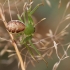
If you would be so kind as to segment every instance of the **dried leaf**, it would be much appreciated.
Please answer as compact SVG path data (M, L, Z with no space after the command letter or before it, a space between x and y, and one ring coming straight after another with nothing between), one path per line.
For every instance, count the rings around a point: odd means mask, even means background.
M56 52L57 52L57 43L54 41L53 41Z
M57 61L54 65L52 70L56 70L58 67L60 63L60 60L58 63Z
M12 50L6 50L7 52L11 53L12 52L16 52Z
M18 62L18 69L20 66L20 62Z
M63 30L65 30L70 26L70 22L68 25L67 24Z
M32 0L29 5L30 7L33 3L33 2Z
M4 55L8 47L8 45L6 45L3 50L0 51L0 56Z
M70 1L69 1L66 6L66 8L67 10L70 4Z
M70 43L67 48L67 51L70 47Z
M7 41L11 41L4 38L0 37L0 42Z
M58 54L57 45L58 45L54 40L53 43L55 48L56 54L59 60L60 60L60 58Z
M70 57L70 56L67 56L62 59L63 60L67 58Z
M35 65L33 61L31 59L31 63L35 68Z
M26 69L26 62L24 60L24 66ZM20 66L20 60L18 63L18 69Z
M8 57L10 58L11 57L15 55L16 54L10 54Z
M52 36L53 34L53 33L51 29L50 28L49 32Z
M59 3L58 8L60 8L61 4L61 0L59 0Z
M53 51L52 49L47 51L47 56L50 57L52 55Z
M69 14L65 17L65 21L66 20L70 19L70 14Z
M51 7L51 4L49 0L46 0L47 5L50 7Z
M50 29L48 34L47 35L47 36L52 38L53 37L53 33L51 29Z
M61 31L60 37L61 36L63 36L68 35L68 31L67 33L66 30L65 30Z
M46 46L45 45L41 40L40 43L42 46Z
M47 19L45 18L41 19L35 26L35 27L40 23L45 20Z
M66 17L69 17L70 15L69 13Z

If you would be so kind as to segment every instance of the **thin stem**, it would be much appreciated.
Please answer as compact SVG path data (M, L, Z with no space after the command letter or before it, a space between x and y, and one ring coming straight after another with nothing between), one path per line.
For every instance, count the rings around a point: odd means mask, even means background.
M12 20L11 12L10 8L10 4L9 0L8 1L9 12L11 20Z
M60 26L63 22L65 20L63 20L66 12L67 10L66 8L65 10L61 20L58 25L55 31L54 35L56 35L57 32Z
M4 38L0 37L0 40L3 41L11 42L11 41Z
M18 14L19 14L19 10L18 10L16 2L15 1L15 6Z
M21 69L24 70L25 70L25 66L23 62L22 56L21 56L16 43L14 40L14 38L12 34L13 33L8 32L8 30L6 29L10 37L12 42L11 42L14 47L19 60L21 65ZM4 23L5 27L7 27L7 23L5 19L5 18L2 7L0 5L0 15Z
M45 18L41 19L37 24L35 24L34 28L35 27L40 23L46 19L47 18Z

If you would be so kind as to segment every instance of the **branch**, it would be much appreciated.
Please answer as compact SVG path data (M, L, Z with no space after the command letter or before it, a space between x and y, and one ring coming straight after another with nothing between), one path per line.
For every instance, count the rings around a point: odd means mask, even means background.
M11 33L6 29L10 37L12 42L11 42L13 46L14 47L19 60L21 65L21 69L24 70L25 70L25 66L23 62L22 56L21 56L16 43L14 40L14 36L11 34L13 33ZM0 5L0 16L2 20L4 23L5 27L7 27L7 23L5 19L4 12L3 14L3 9Z

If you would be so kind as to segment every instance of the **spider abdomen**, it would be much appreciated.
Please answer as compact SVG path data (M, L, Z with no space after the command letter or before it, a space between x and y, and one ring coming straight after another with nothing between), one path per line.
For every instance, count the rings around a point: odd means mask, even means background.
M24 23L18 20L12 20L8 22L7 28L9 32L16 33L23 31L25 28L25 27Z

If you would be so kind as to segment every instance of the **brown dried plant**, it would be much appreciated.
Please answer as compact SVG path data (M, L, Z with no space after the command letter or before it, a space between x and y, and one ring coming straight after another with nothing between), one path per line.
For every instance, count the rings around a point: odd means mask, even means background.
M19 51L18 46L22 46L21 47L23 46L19 43L19 39L22 39L22 36L19 37L18 41L15 41L15 35L11 33L6 29L9 35L11 39L7 39L0 37L0 40L3 41L10 42L14 47L15 51L9 50L8 48L9 44L8 42L6 46L5 44L5 48L1 51L0 55L3 55L6 51L9 52L16 52L16 54L12 54L8 57L11 57L17 54L19 60L18 64L22 65L21 66L21 69L24 70L25 70L27 66L29 63L30 62L31 62L33 66L34 64L35 66L34 61L42 60L45 56L50 57L51 57L52 54L54 49L55 49L55 52L59 60L59 61L55 63L52 70L56 70L61 62L63 60L69 57L69 54L68 56L67 52L70 47L70 42L65 44L63 44L62 45L61 40L65 38L64 37L66 34L67 36L69 32L66 31L66 30L70 25L70 23L65 26L64 29L62 29L58 34L58 31L60 27L61 24L65 21L69 19L70 19L70 14L66 15L65 15L67 11L67 9L68 9L70 5L70 1L69 1L66 6L66 8L64 12L63 16L60 22L59 22L57 27L56 28L55 32L53 34L53 32L50 28L49 33L46 33L46 37L42 39L42 35L36 33L35 35L36 36L32 38L33 44L38 47L37 48L42 54L42 56L35 54L34 57L36 60L35 60L29 55L31 54L27 52L29 51L25 49L27 48L26 47L22 49L19 47L20 49ZM7 10L4 10L2 3L0 6L0 15L1 19L3 22L5 26L5 28L7 28L7 22L5 18L5 14L3 13ZM58 48L60 45L63 49L64 54L60 56L59 53ZM48 0L46 0L46 1L49 7L50 6L51 8L51 2ZM27 10L29 8L25 5L27 5L27 2L25 2L24 5ZM61 4L61 0L59 0L59 3L58 8L60 8ZM9 6L9 11L11 14L10 8L12 8L13 6L11 3L11 7L9 4L10 7ZM44 17L42 20L38 22L35 26L42 21L46 19ZM21 55L23 55L25 57L24 60L24 62ZM19 15L19 12L17 6L14 7L16 7L18 13ZM31 48L32 48L29 43L27 45ZM67 48L65 51L64 46L67 46ZM30 0L30 4L32 4L32 1ZM15 2L15 6L16 5L18 2ZM11 15L10 13L11 21L12 19ZM25 50L27 51L23 52ZM26 60L29 59L29 61ZM19 1L21 0L17 0ZM22 14L21 15L22 17Z
M16 43L12 34L13 33L11 33L7 30L7 31L10 36L11 40L10 41L14 47L19 60L21 65L22 70L25 70L25 65L24 64L21 56ZM3 9L0 5L0 14L1 18L4 23L5 27L7 28L7 23L5 19L4 12L3 14Z

